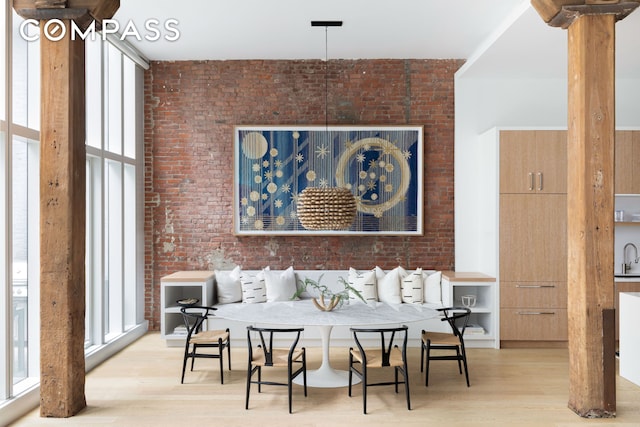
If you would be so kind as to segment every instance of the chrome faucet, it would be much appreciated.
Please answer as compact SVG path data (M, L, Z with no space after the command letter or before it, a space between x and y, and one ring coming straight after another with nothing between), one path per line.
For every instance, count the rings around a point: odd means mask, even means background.
M623 257L622 274L627 274L631 269L631 260L627 260L627 250L628 246L633 248L635 252L635 256L634 263L638 263L640 259L638 255L638 250L636 246L632 243L628 243L624 245L623 253Z

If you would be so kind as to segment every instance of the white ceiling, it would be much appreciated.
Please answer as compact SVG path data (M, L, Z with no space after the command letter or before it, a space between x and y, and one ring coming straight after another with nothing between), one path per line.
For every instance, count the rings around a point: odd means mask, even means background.
M197 0L123 0L114 18L123 26L131 20L144 38L145 21L156 18L161 24L175 18L180 37L175 41L139 41L129 35L127 39L149 60L307 59L355 59L396 58L439 59L446 58L471 59L473 66L464 71L475 77L529 76L547 78L562 78L566 77L567 31L548 26L529 4L528 0L337 0ZM619 78L640 78L640 10L616 24L617 50L617 74ZM328 40L325 53L325 27L310 27L311 20L343 20L343 27L328 28ZM162 30L162 36L171 34Z

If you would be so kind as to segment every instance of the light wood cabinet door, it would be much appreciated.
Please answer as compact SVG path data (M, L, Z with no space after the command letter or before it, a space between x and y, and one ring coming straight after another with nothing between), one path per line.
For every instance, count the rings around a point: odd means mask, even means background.
M507 341L566 341L568 338L568 324L567 309L553 308L506 308L501 310L500 325L500 339Z
M615 194L640 194L640 131L616 131L615 152Z
M536 169L535 173L536 191L539 193L566 193L567 189L567 131L535 131L536 149Z
M548 131L500 131L500 193L566 193L567 147L567 131Z
M566 308L568 295L567 292L567 282L513 282L501 281L500 286L500 306L503 308L527 308L534 307L557 308Z
M535 133L532 131L500 131L500 193L530 193L535 192L535 178L536 160Z
M560 194L533 195L528 194L501 194L500 199L500 224L499 228L500 244L499 254L500 264L500 281L517 282L567 282L567 250L566 231L567 227L566 200L566 195Z

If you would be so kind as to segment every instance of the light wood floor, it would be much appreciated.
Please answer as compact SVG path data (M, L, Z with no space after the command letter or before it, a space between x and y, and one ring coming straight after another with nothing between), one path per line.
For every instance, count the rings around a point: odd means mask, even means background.
M392 387L369 388L367 416L362 414L362 394L360 386L355 386L353 398L347 397L347 387L332 389L309 388L308 397L304 398L301 386L294 385L293 415L287 412L286 387L265 387L260 395L252 388L249 411L243 409L246 375L246 349L232 348L232 372L225 371L225 384L220 386L217 361L198 359L194 372L187 372L185 383L181 385L179 380L182 357L182 348L166 348L158 333L150 333L91 372L86 379L87 408L77 415L67 419L42 419L36 409L13 425L18 426L182 426L350 426L357 425L378 426L398 425L409 426L570 426L585 425L640 426L640 387L622 378L617 377L617 418L590 420L581 418L568 408L568 357L565 349L469 349L471 387L467 389L463 376L458 374L455 362L443 361L433 362L429 388L424 387L424 378L419 369L419 348L410 349L409 362L412 410L407 411L403 393L395 394ZM346 368L347 348L332 348L331 358L334 368ZM309 369L317 367L321 358L320 348L308 348Z

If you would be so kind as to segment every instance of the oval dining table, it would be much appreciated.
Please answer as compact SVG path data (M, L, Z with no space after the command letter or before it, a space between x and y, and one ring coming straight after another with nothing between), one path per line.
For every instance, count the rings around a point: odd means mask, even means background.
M438 317L439 313L435 309L419 304L391 304L380 302L366 304L360 302L347 304L328 312L317 309L309 298L304 300L258 303L245 303L216 305L216 317L253 324L264 324L298 326L313 326L318 328L321 334L322 358L321 366L316 370L310 370L307 374L307 385L313 387L341 387L348 386L348 371L336 370L331 365L329 356L331 331L334 326L347 326L351 327L389 325L413 322Z

